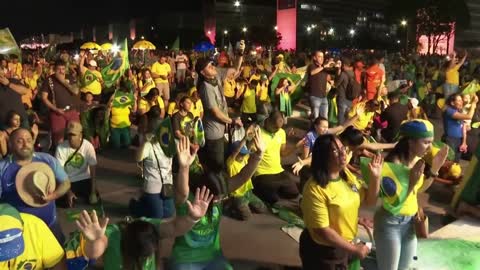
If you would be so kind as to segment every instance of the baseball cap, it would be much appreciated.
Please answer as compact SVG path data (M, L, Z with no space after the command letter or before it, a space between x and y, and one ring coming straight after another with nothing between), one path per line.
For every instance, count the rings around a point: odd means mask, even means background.
M199 60L198 58L196 65L195 64L195 69L196 73L200 74L203 69L212 61L207 58L200 58Z
M93 67L97 67L97 62L94 60L90 60L89 63L89 65Z
M25 248L24 244L23 231L23 223L19 213L15 208L8 204L0 204L0 262L7 261L11 260L19 256L23 253Z
M239 152L240 154L245 155L250 154L250 153L247 147L245 146L247 145L243 145ZM236 149L240 146L241 142L242 141L235 141L232 146L234 151Z
M71 121L68 123L67 130L67 134L80 135L82 134L83 128L80 122L75 121Z

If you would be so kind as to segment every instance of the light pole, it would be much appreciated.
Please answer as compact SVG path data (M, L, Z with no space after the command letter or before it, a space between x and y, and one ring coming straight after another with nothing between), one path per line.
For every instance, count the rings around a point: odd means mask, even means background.
M225 45L225 39L228 33L228 30L224 30L223 35L224 33L222 41L222 47L226 46Z
M404 27L405 27L406 38L405 45L405 54L408 54L408 24L407 20L403 19L401 22L401 26Z
M245 39L246 39L246 34L248 29L246 29L248 28L244 26L242 29L243 34Z

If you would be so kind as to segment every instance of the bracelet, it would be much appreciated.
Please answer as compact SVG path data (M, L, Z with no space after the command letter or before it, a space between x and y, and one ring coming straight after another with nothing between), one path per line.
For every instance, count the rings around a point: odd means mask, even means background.
M199 222L201 218L196 219L196 220L189 215L186 216L188 220L194 224L198 223Z

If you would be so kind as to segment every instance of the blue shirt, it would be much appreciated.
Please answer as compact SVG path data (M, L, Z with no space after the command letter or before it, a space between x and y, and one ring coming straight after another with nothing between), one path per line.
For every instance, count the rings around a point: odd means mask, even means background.
M312 131L314 130L310 131L305 135L305 139L304 146L310 149L310 154L311 152L314 144L316 139L317 139L319 135L314 131Z
M448 106L445 112L444 113L444 129L445 134L447 137L456 138L463 138L463 121L454 119L453 116L458 110L449 106Z
M31 214L41 219L49 226L53 225L56 219L56 211L55 202L53 201L42 207L32 207L24 203L17 191L15 184L16 176L21 167L14 160L11 155L0 161L0 202L9 204L16 208L20 212ZM69 178L59 161L52 156L46 153L39 153L35 152L33 156L32 162L42 162L47 164L53 170L57 184L64 182Z

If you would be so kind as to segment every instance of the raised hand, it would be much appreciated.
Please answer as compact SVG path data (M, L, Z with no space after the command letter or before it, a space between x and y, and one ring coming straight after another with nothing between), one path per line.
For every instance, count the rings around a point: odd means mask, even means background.
M409 176L409 183L408 192L410 193L414 188L417 183L422 176L425 168L425 161L422 159L421 159L417 161L415 165L411 168Z
M208 209L209 205L212 200L214 196L210 192L204 185L201 189L197 188L195 196L193 203L187 200L186 202L188 207L188 211L189 215L192 219L197 220L203 217L206 213Z
M378 154L374 156L368 165L369 172L372 179L379 179L381 176L381 174L383 166L383 158L381 154Z
M76 220L76 224L78 228L82 233L87 240L91 241L95 241L101 239L105 233L105 231L109 221L109 218L105 218L100 224L95 210L92 211L91 218L87 211L83 210L80 216L79 220Z
M438 173L441 167L442 167L446 160L448 155L448 151L449 149L447 145L444 145L437 154L433 157L432 161L431 170L432 173Z
M266 145L262 137L261 132L261 128L260 130L259 128L255 130L255 135L253 141L254 139L255 146L258 152L263 153L264 153L266 149Z
M177 155L180 168L181 167L189 167L193 162L195 158L196 153L195 149L192 154L190 144L188 137L186 137L186 136L181 138L177 146Z

